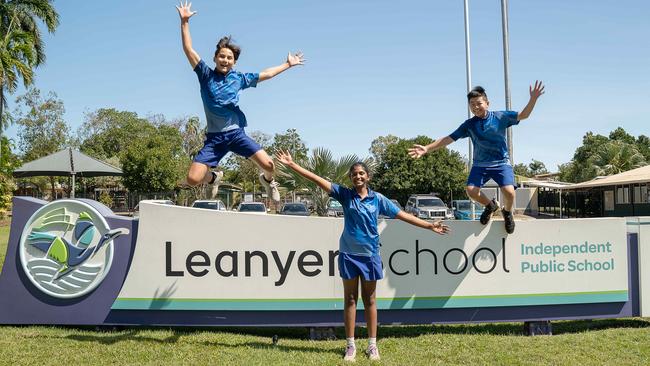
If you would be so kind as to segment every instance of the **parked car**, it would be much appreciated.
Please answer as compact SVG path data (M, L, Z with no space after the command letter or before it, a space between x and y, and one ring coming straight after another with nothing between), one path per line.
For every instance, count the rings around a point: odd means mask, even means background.
M404 210L422 219L454 219L453 210L447 207L441 199L434 195L416 194L409 197Z
M224 203L220 200L197 200L192 203L191 207L196 208L210 209L215 210L226 211L227 209Z
M174 201L168 200L142 200L148 203L160 204L165 205L175 205ZM133 218L139 218L139 202L134 208L132 215Z
M338 201L334 199L330 199L327 206L327 216L330 217L342 217L344 216L344 212L342 206Z
M390 199L390 201L396 205L400 210L403 210L403 208L401 204L395 199ZM379 215L379 218L382 219L388 218L387 216L383 215Z
M264 203L258 202L243 202L239 204L237 211L241 212L254 213L261 214L265 214L267 213L267 209Z
M309 216L310 213L307 207L304 203L295 202L293 203L287 203L282 206L278 214L286 215L305 216Z
M452 210L453 208L455 218L459 220L478 220L483 212L483 207L479 204L473 201L467 200L452 200ZM472 218L472 206L474 206L474 215Z

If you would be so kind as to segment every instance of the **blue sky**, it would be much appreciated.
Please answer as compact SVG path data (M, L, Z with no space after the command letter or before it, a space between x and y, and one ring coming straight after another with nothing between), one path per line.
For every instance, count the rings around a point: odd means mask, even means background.
M302 50L308 62L242 93L239 104L249 119L249 131L258 130L272 135L295 127L310 148L325 146L338 155L353 153L365 157L374 137L391 134L406 138L424 135L436 138L449 134L467 118L463 10L463 1L405 1L361 0L299 1L295 0L222 2L195 0L192 8L199 12L190 21L195 50L210 64L217 39L230 33L243 50L236 69L252 73L284 62L288 51ZM531 117L513 129L515 163L542 160L551 171L570 159L587 131L606 134L620 125L633 135L650 135L648 123L644 121L650 75L649 23L650 1L600 2L550 0L546 1L510 1L510 74L512 106L517 111L528 102L528 85L536 79L544 80L546 89ZM54 1L62 22L55 34L46 36L47 63L37 70L35 84L42 92L55 91L66 105L66 119L76 132L86 113L106 106L136 112L142 116L159 112L169 118L196 115L205 120L196 77L181 50L179 19L173 1L113 1ZM485 86L493 109L505 109L500 0L470 0L470 19L473 84ZM466 139L449 146L467 156ZM6 132L11 137L16 137L16 126Z

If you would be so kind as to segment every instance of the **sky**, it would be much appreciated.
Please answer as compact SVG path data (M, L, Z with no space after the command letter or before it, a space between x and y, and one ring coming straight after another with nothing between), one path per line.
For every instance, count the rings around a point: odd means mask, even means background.
M191 8L198 13L189 21L195 49L210 65L217 40L230 34L243 50L235 68L243 72L257 72L284 62L288 51L303 51L307 65L293 68L242 93L239 103L249 122L248 132L257 130L272 135L295 127L309 148L326 147L339 157L350 153L368 157L370 144L376 137L390 134L409 139L422 134L433 138L444 137L456 129L467 117L463 1L406 0L401 2L378 0L280 1L218 1L194 0ZM521 110L529 100L528 86L539 78L546 84L546 93L540 98L530 118L513 128L514 163L530 163L532 159L543 161L550 171L557 171L557 165L568 162L587 131L606 135L620 125L631 135L650 134L650 128L645 120L650 74L650 22L650 1L579 1L509 1L510 82L512 110ZM65 118L74 132L80 127L86 113L105 107L136 112L140 116L162 114L169 119L196 115L205 123L198 82L181 48L179 19L174 1L146 0L78 1L54 1L61 23L54 34L45 35L47 62L36 70L35 85L43 94L53 90L65 104ZM505 110L505 93L500 0L469 0L472 84L485 86L493 110ZM466 138L448 146L466 157L469 149ZM8 99L12 110L14 99L25 91L21 88ZM16 140L16 125L5 133Z

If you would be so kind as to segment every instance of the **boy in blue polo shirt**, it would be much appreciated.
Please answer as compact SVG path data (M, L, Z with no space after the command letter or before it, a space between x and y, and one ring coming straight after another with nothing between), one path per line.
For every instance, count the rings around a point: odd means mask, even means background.
M461 138L470 137L474 146L473 165L468 178L466 190L468 196L484 205L485 208L480 218L480 222L485 225L489 222L492 214L498 207L495 200L489 200L486 196L481 194L481 187L491 178L499 185L505 202L502 212L504 218L506 233L514 233L515 225L512 211L515 195L515 182L513 168L510 163L506 139L506 129L529 117L538 99L544 92L544 87L541 81L536 81L534 85L529 87L530 98L528 103L521 112L509 111L488 111L489 102L484 89L479 86L472 89L467 96L469 105L474 117L467 120L455 131L448 136L437 140L427 146L415 145L409 149L409 155L414 158L418 158L427 153L446 146Z
M190 9L191 4L186 1L176 7L180 16L183 50L198 77L201 89L201 94L207 121L207 131L204 146L195 157L187 176L187 183L192 186L204 183L213 184L213 195L216 195L216 189L223 173L211 171L227 153L231 151L254 161L263 171L259 177L260 182L266 189L267 195L278 203L280 199L277 182L273 179L274 163L267 153L251 138L245 134L244 129L247 125L246 117L238 106L239 92L244 89L255 86L260 82L267 80L296 65L302 65L304 61L302 53L288 54L286 62L280 65L266 69L259 73L242 73L233 69L241 51L239 47L231 42L230 37L224 37L218 43L214 58L216 65L214 70L210 69L193 48L188 21L196 12Z
M355 361L356 347L354 339L356 309L358 297L359 281L361 282L362 297L369 338L367 354L371 360L380 360L376 341L377 329L377 313L375 292L376 281L383 278L382 264L379 249L379 234L377 223L379 215L383 215L401 220L413 225L441 234L447 233L450 229L440 221L428 222L402 211L391 201L381 194L372 190L367 186L370 179L369 171L365 164L358 162L351 166L348 175L354 188L350 189L333 183L296 164L289 153L280 151L275 155L279 162L315 183L342 204L344 212L344 229L340 237L338 262L339 272L343 280L344 290L344 320L347 343L344 357L345 361Z

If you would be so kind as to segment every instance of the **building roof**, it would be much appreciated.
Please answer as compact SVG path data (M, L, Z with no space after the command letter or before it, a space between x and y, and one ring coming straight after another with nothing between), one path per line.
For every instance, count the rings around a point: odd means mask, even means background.
M646 165L646 166L634 169L621 173L600 178L596 178L592 180L567 186L561 189L573 189L590 188L608 186L621 185L639 183L650 183L650 165Z

